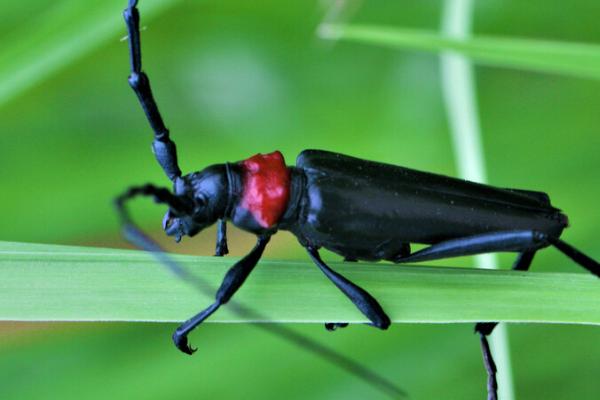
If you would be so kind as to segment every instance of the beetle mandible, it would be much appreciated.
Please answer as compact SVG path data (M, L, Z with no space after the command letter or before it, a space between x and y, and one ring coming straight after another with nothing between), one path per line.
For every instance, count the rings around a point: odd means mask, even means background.
M257 236L257 242L253 249L229 270L217 292L214 303L182 324L173 334L173 340L178 349L187 354L194 353L187 340L188 334L231 298L256 266L271 236L279 230L287 230L294 234L318 268L348 297L376 328L387 329L391 322L380 304L369 293L330 268L320 257L318 249L325 248L343 256L346 261L390 261L394 263L416 262L493 252L514 252L518 254L513 270L528 270L537 251L551 245L599 278L600 264L559 238L568 224L567 216L551 205L548 195L541 192L495 187L320 150L306 150L299 155L294 166L286 166L282 153L258 154L240 162L212 165L199 172L183 175L178 165L175 146L163 121L151 91L149 79L142 69L139 23L137 0L130 0L124 15L128 31L131 69L129 83L139 100L154 133L153 151L159 164L173 184L173 191L151 185L131 188L122 198L128 199L140 195L151 196L170 207L163 220L164 231L178 241L184 236L193 236L210 225L218 223L216 256L227 254L226 221ZM479 322L474 327L480 338L484 362L488 376L488 400L497 399L496 368L486 339L496 326L497 322ZM427 244L424 249L411 253L411 243ZM325 324L330 331L348 324L336 322Z

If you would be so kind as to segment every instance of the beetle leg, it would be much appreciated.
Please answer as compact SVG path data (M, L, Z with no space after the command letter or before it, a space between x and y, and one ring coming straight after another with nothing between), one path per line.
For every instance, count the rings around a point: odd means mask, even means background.
M570 245L563 241L557 238L551 237L546 237L547 241L564 254L596 276L600 278L600 263L586 255Z
M497 392L498 386L496 377L497 369L490 350L486 335L480 332L480 337L482 353L485 367L488 378L487 381L487 400L497 400Z
M318 250L312 247L306 247L307 251L314 262L321 270L358 308L372 323L372 325L381 329L387 329L391 323L389 318L383 310L379 303L367 292L333 270L323 262L318 252Z
M324 324L326 330L330 332L334 331L340 328L345 328L350 324L345 322L344 323L338 322L329 322ZM346 256L343 261L346 262L358 262L358 258L350 256Z
M394 262L413 262L422 261L492 252L507 251L521 252L520 256L512 268L518 270L528 270L536 250L551 245L555 247L574 261L595 275L600 277L600 264L563 241L559 239L540 232L532 231L505 231L503 232L495 232L450 240L438 243L416 252L409 256L396 258ZM481 345L485 367L488 375L488 400L496 400L497 396L496 368L489 346L487 337L498 323L492 322L476 324L475 331L480 334Z
M481 345L484 364L488 375L488 381L487 385L488 393L488 400L497 400L496 392L497 388L496 373L496 368L487 340L487 336L491 334L493 330L498 324L497 322L480 322L475 325L475 332L480 335ZM598 263L558 238L546 237L547 244L552 244L565 254L597 276L600 270L598 267ZM527 251L521 253L513 266L513 270L525 271L529 269L535 254L535 250Z
M195 350L190 347L188 343L187 336L190 332L216 311L220 306L228 302L233 295L241 286L257 264L266 246L270 239L270 236L260 236L255 246L247 255L232 266L224 277L223 281L216 294L216 301L210 306L185 322L177 328L172 337L177 348L183 352L191 355Z
M226 223L225 219L219 219L217 227L217 238L216 245L215 256L223 256L229 253L228 248L226 232Z
M170 139L169 131L166 127L153 96L148 76L142 70L141 47L139 25L140 16L137 7L137 0L130 0L128 6L124 11L123 15L126 22L128 32L130 55L131 73L128 80L131 87L136 94L154 133L154 139L152 147L156 158L168 177L172 181L181 176L181 171L178 165L175 144Z
M479 334L480 338L483 361L488 377L487 384L488 400L497 400L497 393L496 366L486 337L491 334L494 329L498 324L498 322L480 322L475 325L475 332ZM520 254L513 266L513 270L525 271L529 269L536 251L525 251Z
M345 322L344 323L338 322L329 322L324 324L326 330L331 332L336 330L339 328L345 328L350 324ZM349 256L345 256L343 261L346 262L358 262L358 258Z
M350 324L348 323L343 323L335 322L333 323L325 323L325 329L328 331L334 331L338 329L339 328L345 328Z
M517 231L501 231L448 240L432 245L405 257L397 257L394 262L399 263L428 261L446 258L494 252L522 252L533 251L551 245L596 276L600 277L600 263L591 258L560 239L537 231L521 230Z
M536 252L534 251L527 251L520 253L512 268L513 270L524 271L528 270L532 262L534 256ZM498 322L480 322L475 325L475 332L482 334L487 336L492 333L493 329L497 326Z
M547 237L541 233L530 231L500 231L448 240L430 246L404 257L396 257L395 262L399 263L428 261L432 260L485 253L506 251L511 252L522 252L548 246Z

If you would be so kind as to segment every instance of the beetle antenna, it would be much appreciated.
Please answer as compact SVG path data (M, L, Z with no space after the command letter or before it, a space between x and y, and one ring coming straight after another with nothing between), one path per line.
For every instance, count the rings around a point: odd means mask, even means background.
M131 87L136 94L154 133L154 140L152 146L153 151L157 160L170 180L173 181L182 174L178 164L175 144L170 138L170 134L164 123L161 115L153 96L148 76L143 72L142 67L140 32L139 26L140 16L137 7L137 0L130 0L128 5L123 14L127 25L130 56L131 72L128 80Z
M116 206L119 212L120 217L122 221L129 221L130 219L124 205L126 201L139 196L149 196L153 197L156 203L167 204L172 211L178 215L192 213L193 206L186 201L181 197L173 194L166 188L157 187L151 184L147 184L142 186L137 186L129 188L126 192L119 196L115 201Z
M268 323L269 319L265 316L230 299L228 304L231 310L238 315L248 320L262 322L254 325L326 360L360 379L395 399L408 398L408 394L389 380L346 356L328 347L281 324ZM152 185L146 185L131 188L115 200L115 205L120 216L123 232L126 239L135 246L149 252L176 276L192 284L198 291L211 298L215 292L208 282L197 276L191 274L171 257L152 239L147 235L133 222L125 206L126 202L138 196L153 196L157 202L168 204L172 207L177 207L180 200L166 189L156 187Z

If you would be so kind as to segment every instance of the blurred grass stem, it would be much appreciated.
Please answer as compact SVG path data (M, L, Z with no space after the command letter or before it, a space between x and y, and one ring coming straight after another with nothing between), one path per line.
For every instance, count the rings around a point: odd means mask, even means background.
M453 143L453 147L460 177L475 182L486 183L487 179L475 91L473 68L469 60L462 55L450 52L444 52L441 56L442 87ZM499 324L490 337L490 343L498 368L498 396L500 400L511 400L515 399L514 392L508 336L506 324ZM465 40L470 34L473 8L471 0L446 0L443 16L442 27L443 34L455 40ZM475 264L480 267L493 269L498 268L497 257L493 254L483 254L475 257Z
M318 29L322 39L342 40L402 49L409 49L437 53L444 51L452 51L469 58L472 62L488 66L505 67L586 78L600 79L600 46L595 44L516 38L496 37L479 35L462 40L442 35L437 32L416 29L355 24L350 25L332 23L323 25Z

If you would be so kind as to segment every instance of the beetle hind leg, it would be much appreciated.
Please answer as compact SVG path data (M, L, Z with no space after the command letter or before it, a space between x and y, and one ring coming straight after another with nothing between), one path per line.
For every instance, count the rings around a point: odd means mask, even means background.
M583 253L577 249L558 238L548 236L547 239L548 243L553 245L557 249L565 255L590 272L596 276L600 278L600 263L588 256Z
M497 368L492 356L486 334L480 333L481 346L484 363L485 368L488 376L487 383L487 400L497 400L497 391L498 387L496 378Z
M480 322L475 325L475 332L480 335L483 360L488 376L488 400L496 400L497 396L496 367L487 340L487 336L491 334L494 329L498 324L497 322ZM543 238L547 243L552 245L564 254L593 274L600 277L600 267L599 263L589 257L560 239L544 235ZM513 270L526 271L529 269L536 251L530 250L521 253L513 266Z
M488 376L487 381L488 400L497 400L497 388L498 388L496 376L497 370L489 345L487 338L498 324L498 322L480 322L475 325L475 332L479 334L480 338L483 361ZM529 269L536 251L525 251L520 254L513 266L513 270L525 271Z

